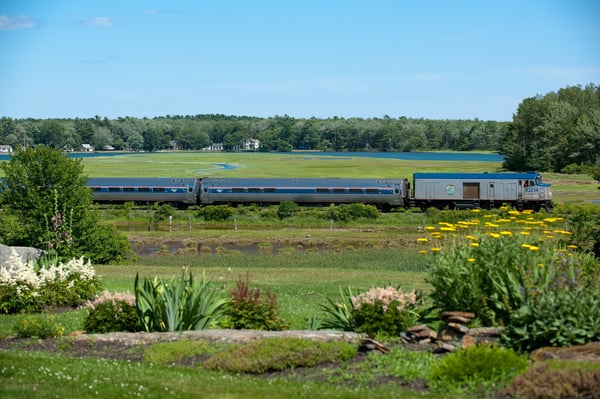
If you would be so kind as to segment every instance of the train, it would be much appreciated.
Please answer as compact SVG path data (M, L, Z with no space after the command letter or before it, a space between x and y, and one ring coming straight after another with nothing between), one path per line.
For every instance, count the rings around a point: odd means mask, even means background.
M418 208L424 211L429 208L450 209L465 209L474 208L491 209L507 205L519 210L529 209L537 211L543 208L551 213L553 206L551 185L543 181L541 174L537 172L464 173L414 172L411 178L218 178L211 177L197 178L89 178L87 185L92 190L94 203L117 203L132 202L137 204L164 203L182 208L190 206L258 204L262 205L277 204L283 201L291 201L301 205L321 205L358 203L374 205L384 212L400 208Z

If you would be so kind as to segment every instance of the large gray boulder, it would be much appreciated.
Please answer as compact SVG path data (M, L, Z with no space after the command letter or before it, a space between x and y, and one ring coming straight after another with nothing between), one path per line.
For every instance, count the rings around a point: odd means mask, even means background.
M32 261L36 261L41 255L42 251L36 248L31 247L27 247L15 246L13 247L0 244L0 265L6 264L9 260L13 253L13 250L21 257L24 262Z

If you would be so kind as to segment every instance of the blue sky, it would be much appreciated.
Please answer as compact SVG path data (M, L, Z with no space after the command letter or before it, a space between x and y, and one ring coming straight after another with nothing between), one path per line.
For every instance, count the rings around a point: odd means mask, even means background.
M241 1L35 0L0 0L0 115L14 118L93 117L192 115L210 113L267 117L285 114L299 118L408 116L412 118L510 120L523 99L573 85L600 84L600 4L597 0L409 1L392 0L346 1Z

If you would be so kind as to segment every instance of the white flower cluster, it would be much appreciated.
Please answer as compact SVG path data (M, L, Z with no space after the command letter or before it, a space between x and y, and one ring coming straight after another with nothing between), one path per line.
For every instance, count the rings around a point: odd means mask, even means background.
M95 271L90 262L83 259L72 259L65 264L61 262L52 265L46 268L41 268L36 274L34 262L24 262L13 248L7 264L0 264L0 286L21 288L18 287L26 286L37 289L47 284L58 281L66 281L70 279L84 280L89 281L95 278Z
M122 293L116 292L112 295L109 290L104 290L101 296L97 296L92 302L88 300L85 306L95 311L95 307L106 302L112 302L112 305L115 306L117 301L122 301L126 303L131 306L135 306L135 299L134 295L129 292L131 291L126 291Z
M0 264L0 286L17 287L26 286L36 290L40 285L40 280L35 271L33 262L23 262L22 258L15 250L11 248L11 254L7 263Z
M54 264L47 268L40 269L39 273L39 277L42 282L66 281L74 277L80 280L91 281L95 276L95 271L90 262L86 261L82 258L76 259L71 259L65 264L61 262Z
M409 305L414 305L417 301L417 295L415 290L404 293L401 289L391 286L385 287L387 288L377 287L373 288L366 292L353 297L352 298L352 302L355 309L360 309L361 304L369 304L374 305L377 303L381 303L384 312L386 312L393 301L398 301L397 310L400 311L404 310Z

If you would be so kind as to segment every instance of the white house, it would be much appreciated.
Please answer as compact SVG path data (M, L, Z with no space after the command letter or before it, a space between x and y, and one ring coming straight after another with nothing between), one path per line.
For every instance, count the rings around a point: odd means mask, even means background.
M8 145L0 145L0 153L12 153L13 151L12 146Z
M243 141L243 146L244 150L253 150L255 151L259 149L260 147L260 141L257 139L247 139Z
M223 143L211 143L208 149L210 150L208 151L223 151L224 149L224 147Z
M82 144L81 147L81 151L86 152L92 152L94 151L94 147L89 144Z

